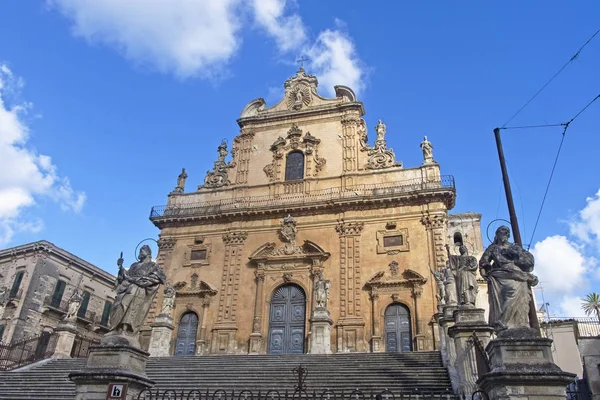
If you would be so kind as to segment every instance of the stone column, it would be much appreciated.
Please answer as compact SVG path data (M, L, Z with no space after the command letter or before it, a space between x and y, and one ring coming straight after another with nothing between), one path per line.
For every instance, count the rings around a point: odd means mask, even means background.
M265 275L264 271L258 270L255 273L256 288L253 323L253 330L250 336L250 349L249 354L259 354L262 349L262 336L261 332L262 322L262 312L264 300L263 299L263 291Z
M125 345L100 345L91 347L85 368L69 374L69 379L76 383L76 395L75 400L106 400L110 384L124 385L120 390L126 393L126 400L137 400L140 392L153 386L154 382L145 375L145 368L149 353L134 347Z
M202 299L202 311L199 323L200 325L199 339L197 340L196 347L196 354L202 355L208 352L206 341L206 325L207 315L208 309L211 303L211 298L207 297L207 298Z
M71 358L71 354L76 336L78 332L76 326L73 322L62 322L56 327L56 332L58 336L56 344L54 353L52 358Z
M150 339L149 348L148 350L151 357L158 357L171 356L170 352L172 333L174 329L172 317L170 315L160 313L155 320L150 326L152 330Z
M372 331L371 348L372 352L380 352L384 351L382 344L382 339L380 331L380 324L378 308L379 293L372 289L370 295L372 303Z
M422 294L422 287L415 285L412 288L411 295L413 299L414 314L415 320L415 342L417 351L421 351L426 349L426 335L422 333L422 328L420 319L419 308L418 310L419 304L418 300Z
M564 372L554 363L551 350L552 340L547 338L541 338L536 331L530 328L516 328L500 332L499 337L489 342L486 351L490 360L490 372L483 374L476 383L488 394L490 400L506 400L516 398L526 400L536 400L565 399L566 395L566 386L576 378L575 374Z
M455 366L457 382L452 384L458 388L458 394L469 397L476 389L475 383L477 379L478 373L475 362L475 350L472 341L472 335L475 334L484 347L488 344L493 330L487 323L484 316L484 310L475 308L460 308L453 312L454 325L448 329L448 336L453 339L456 355Z

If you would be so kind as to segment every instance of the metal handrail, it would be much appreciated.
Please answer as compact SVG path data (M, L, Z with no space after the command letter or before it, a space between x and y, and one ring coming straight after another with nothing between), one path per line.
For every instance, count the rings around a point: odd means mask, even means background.
M249 196L237 198L193 203L181 205L177 204L155 206L151 208L150 219L185 217L220 214L226 212L238 212L250 210L270 209L278 207L301 206L308 206L337 201L350 201L371 200L419 192L446 189L455 190L454 176L444 174L439 180L429 181L422 178L378 184L369 184L346 187L335 187L304 193L282 194L278 196L269 195L263 196Z

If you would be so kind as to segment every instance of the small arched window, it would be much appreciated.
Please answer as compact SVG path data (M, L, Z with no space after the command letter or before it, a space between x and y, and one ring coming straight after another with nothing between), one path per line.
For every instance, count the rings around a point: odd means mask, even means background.
M298 180L302 180L304 177L304 154L300 151L292 151L287 155L286 159L285 180L287 181Z
M463 240L462 235L460 232L455 232L453 236L453 240L455 245L461 245L463 244Z

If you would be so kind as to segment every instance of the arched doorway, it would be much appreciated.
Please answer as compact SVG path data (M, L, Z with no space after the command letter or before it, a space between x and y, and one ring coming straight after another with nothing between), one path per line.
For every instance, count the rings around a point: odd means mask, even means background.
M198 324L198 317L196 313L192 312L183 313L178 326L178 331L176 339L175 352L175 356L188 355L195 355L195 349Z
M305 310L306 306L306 297L302 288L293 284L287 284L276 289L272 297L270 308L269 327L269 344L268 349L270 354L289 354L304 353Z
M412 338L410 326L410 313L407 307L401 304L395 303L387 307L385 314L386 352L408 352L412 351Z

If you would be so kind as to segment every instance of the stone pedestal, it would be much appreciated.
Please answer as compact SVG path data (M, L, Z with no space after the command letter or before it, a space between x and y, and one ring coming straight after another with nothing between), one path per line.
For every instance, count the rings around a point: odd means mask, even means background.
M78 371L70 373L68 378L76 384L76 400L106 400L109 384L126 385L127 400L136 400L140 392L153 386L154 382L146 377L145 370L148 353L134 347L123 345L100 345L91 347L88 357L86 367Z
M381 336L372 336L371 340L371 344L372 352L376 353L377 352L384 352L385 350L383 344L383 340Z
M454 369L456 374L454 377L457 381L452 383L457 393L469 397L476 389L476 382L478 375L476 368L475 350L473 340L474 333L484 347L488 345L493 329L487 323L485 319L485 310L474 308L459 308L453 312L454 325L448 329L448 337L452 339L454 343L454 349L456 356Z
M78 332L75 323L71 322L61 322L56 329L57 336L58 336L53 356L53 358L70 358L76 336Z
M149 351L151 357L155 357L170 356L170 350L172 333L174 329L173 325L173 321L171 317L165 314L159 314L156 318L154 323L150 325L152 329L151 334L148 351Z
M330 314L325 308L316 308L313 312L311 319L310 317L311 329L311 339L310 354L331 354L331 327L333 324Z
M499 338L490 341L486 349L490 360L490 372L483 374L476 383L488 394L490 400L507 400L511 399L532 400L566 399L566 386L576 378L575 374L568 373L561 370L553 361L551 349L552 339L536 337L530 328L526 328L506 330L501 333Z
M262 334L260 333L252 333L250 336L250 343L249 354L254 355L256 355L261 354L262 348Z

